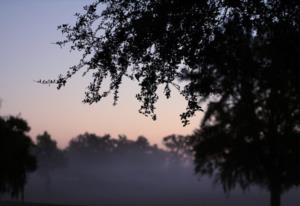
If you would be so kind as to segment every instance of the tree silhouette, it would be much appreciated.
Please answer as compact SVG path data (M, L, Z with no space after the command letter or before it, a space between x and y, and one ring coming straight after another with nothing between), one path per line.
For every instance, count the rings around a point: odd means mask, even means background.
M150 147L150 144L147 138L143 136L138 136L138 137L135 142L138 148L139 149L144 150Z
M280 193L298 182L292 170L298 157L297 138L299 134L300 90L299 82L300 76L299 68L300 22L300 2L296 0L257 0L233 1L163 0L151 1L99 0L89 6L86 6L83 14L77 14L77 21L74 26L65 24L58 27L67 38L57 43L61 46L71 43L71 50L81 51L83 55L79 63L55 81L46 81L46 83L56 83L60 89L68 80L79 71L83 70L84 74L92 73L93 79L86 92L85 102L90 104L99 101L112 92L116 103L118 99L118 90L125 76L137 81L140 87L140 92L136 97L142 104L140 112L155 119L155 104L158 98L157 92L158 86L163 86L165 95L170 98L172 84L187 99L187 110L181 116L184 125L188 123L188 118L194 115L195 111L201 110L200 103L213 101L206 112L202 125L203 132L200 136L210 141L198 140L196 148L199 173L202 164L206 165L204 160L218 160L216 166L209 161L204 169L211 173L215 167L220 169L225 187L237 182L246 187L250 183L261 183L271 190L271 206L280 205ZM227 164L221 164L228 152L237 158L237 170ZM106 79L110 80L109 91L101 91L102 82ZM204 154L201 150L202 143L211 145ZM176 84L179 80L185 80L183 89ZM246 155L247 149L253 156ZM260 167L254 166L258 160ZM284 176L290 172L289 178ZM228 143L231 149L226 148ZM207 158L207 154L213 157ZM273 161L267 161L272 157Z
M253 183L265 186L271 193L271 206L279 206L281 193L299 184L299 168L296 163L300 157L299 151L300 89L298 81L299 77L299 48L295 45L299 45L299 27L294 25L298 23L299 12L287 14L293 2L285 5L274 1L273 6L271 23L257 27L257 33L247 32L245 25L241 24L241 17L235 14L223 32L215 36L216 41L210 50L216 65L225 68L212 76L214 81L218 81L222 90L209 105L201 126L201 131L198 131L195 148L196 156L196 172L212 174L217 169L221 183L227 189L231 189L237 182L244 188ZM196 80L199 73L193 76ZM266 21L271 17L265 16Z
M146 115L151 115L154 120L156 118L154 105L158 98L157 91L158 86L163 85L165 96L170 97L171 91L170 86L175 86L188 101L187 111L180 116L184 124L188 124L188 118L194 115L195 111L200 110L199 101L207 98L211 94L220 92L220 84L211 77L218 70L228 70L227 60L236 58L228 52L230 59L226 60L222 59L217 60L210 50L215 43L223 43L223 39L215 36L221 36L233 27L228 26L234 19L243 29L243 35L263 37L265 28L269 29L273 25L280 25L282 21L288 21L293 28L298 29L299 19L299 2L295 0L289 1L278 0L268 1L224 1L220 0L212 1L203 1L191 0L187 1L151 0L131 2L123 0L99 0L85 7L82 14L76 13L77 21L74 26L64 24L58 27L67 38L56 43L61 46L71 43L71 50L78 50L83 54L79 63L71 68L65 75L60 75L57 80L39 81L45 83L56 83L60 89L70 78L80 70L84 70L84 74L91 72L93 79L87 90L84 102L92 104L99 101L110 93L114 94L115 104L118 99L118 90L124 77L137 80L141 89L140 93L136 95L137 99L143 103L139 111ZM188 74L200 73L196 80L189 77L185 87L180 89L176 82L183 79ZM103 79L111 79L109 91L101 91ZM217 64L223 61L222 65ZM241 69L240 65L236 65Z
M33 144L30 138L26 134L30 129L26 121L18 117L9 116L11 117L0 117L0 193L10 193L11 196L17 198L20 196L23 200L24 196L24 187L26 183L27 177L27 172L35 171L36 167L36 159L31 153L32 148Z
M170 135L163 138L163 143L165 147L166 145L167 150L172 154L176 162L178 160L179 162L192 160L191 159L192 155L192 150L193 150L190 138L189 136L177 135L173 135Z
M222 77L228 81L220 82L224 89L219 95L212 98L204 117L200 129L194 134L194 149L196 153L196 171L202 174L213 174L218 170L218 177L225 190L229 190L238 183L243 189L252 184L262 185L271 191L271 206L280 206L280 195L292 187L299 185L300 181L299 175L300 169L296 162L300 161L300 132L299 128L300 102L300 89L298 81L299 77L299 62L296 57L300 54L296 45L299 43L299 33L290 22L282 20L279 25L275 24L271 27L264 28L264 34L261 38L251 35L247 36L243 35L243 28L235 20L226 26L232 27L227 34L215 38L223 38L223 43L214 45L213 51L217 61L223 58L228 60L227 65L232 68L240 63L243 69L223 70L232 74L220 74L215 76L218 81ZM235 59L229 59L234 53Z
M157 92L158 86L163 86L165 95L170 98L172 84L187 100L187 111L181 115L183 123L187 125L189 117L193 116L196 111L201 109L199 102L205 100L212 94L219 94L228 88L223 85L229 85L236 80L233 75L250 67L254 72L257 68L272 66L274 62L270 61L272 55L281 50L281 47L274 47L268 39L270 33L279 30L287 30L286 36L276 36L277 39L293 42L295 47L299 31L299 0L288 1L280 0L262 1L264 0L228 1L218 0L212 1L208 0L204 1L193 0L183 1L179 0L135 1L130 2L123 0L99 0L90 5L85 7L83 14L76 14L77 20L74 26L64 24L58 27L67 38L56 44L63 46L69 43L72 50L78 50L83 54L79 63L71 68L65 75L60 75L58 79L50 81L40 81L46 83L56 83L59 89L65 85L68 80L79 71L84 70L84 74L92 73L93 79L86 92L84 102L92 104L99 101L110 93L114 95L115 103L118 99L118 90L125 76L138 81L141 90L136 96L142 104L140 112L146 115L151 115L154 120L156 118L154 105L158 98ZM259 41L255 55L248 49L254 49L248 41L240 41L249 38ZM110 86L108 91L101 91L103 79L110 79ZM294 58L298 53L294 53L288 61L290 66L298 62ZM239 56L249 56L240 61L232 50L239 50ZM175 83L185 78L185 85L182 89ZM271 74L277 72L272 69ZM283 43L282 48L286 48ZM250 47L244 51L245 47Z
M55 140L51 139L51 136L46 131L42 134L37 136L36 150L36 154L38 162L38 171L45 179L46 188L49 189L51 185L51 172L55 169L62 167L65 163L65 159L62 151L60 151Z
M72 153L84 156L92 154L97 154L101 153L110 152L114 149L114 144L110 136L111 135L98 136L95 134L88 133L84 133L84 134L79 135L71 140L67 149L68 150Z
M123 174L134 174L138 177L156 172L167 163L168 152L161 150L155 145L151 145L146 137L140 136L135 140L130 140L124 135L119 135L118 138L113 138L109 135L99 136L95 134L85 133L70 140L69 145L66 150L66 154L70 164L75 171L78 166L91 171L91 173L96 172L104 176L110 176L114 173L122 178L127 176ZM80 175L81 178L85 178Z

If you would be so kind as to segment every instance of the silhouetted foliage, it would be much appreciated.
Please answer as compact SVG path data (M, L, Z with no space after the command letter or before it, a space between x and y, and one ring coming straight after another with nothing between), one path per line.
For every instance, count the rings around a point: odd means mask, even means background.
M207 111L202 122L200 130L196 131L194 135L194 149L196 153L196 171L202 174L216 174L218 179L223 185L225 190L230 190L238 183L242 188L246 188L252 184L258 184L270 190L271 194L271 205L280 205L280 197L281 193L300 183L300 168L298 163L300 160L300 136L299 125L300 103L300 93L294 93L297 88L289 88L293 83L281 74L285 81L276 84L284 84L284 87L273 86L272 81L276 81L277 77L270 76L269 82L272 86L266 88L259 85L256 78L251 77L241 83L241 89L233 94L229 94L220 98L216 101L210 103Z
M190 161L192 156L192 152L193 148L191 143L191 139L189 136L177 135L173 135L175 134L171 135L170 135L163 138L163 143L164 145L171 154L173 154L173 158L177 161L181 161L179 162L186 161Z
M194 115L197 110L201 110L200 103L211 100L213 95L216 100L210 104L202 124L201 138L196 141L195 151L197 152L197 171L212 174L218 167L224 187L230 189L236 182L246 188L250 183L260 183L271 190L271 205L280 205L279 193L298 183L297 175L292 171L298 171L296 164L299 156L297 147L299 131L299 103L300 87L298 82L300 78L299 66L300 24L300 2L296 0L257 0L233 1L163 0L151 1L99 0L86 7L84 14L77 14L77 23L73 26L65 24L58 27L67 38L57 44L62 46L71 43L71 50L81 51L83 55L79 63L70 69L66 75L61 75L55 82L60 89L77 71L84 70L84 74L92 73L93 80L87 90L84 103L96 103L113 91L115 102L118 98L118 90L124 76L137 80L141 89L136 98L142 102L140 112L155 119L155 103L158 99L157 90L160 85L164 86L165 95L170 98L171 84L186 98L188 104L186 112L181 115L184 125L188 123L188 118ZM104 79L111 79L108 91L100 91ZM227 164L226 158L231 154L238 159ZM185 80L183 89L176 84L179 80ZM210 147L201 147L208 143Z
M299 68L299 46L295 46L300 43L299 28L299 7L297 2L291 1L284 4L280 1L270 1L259 6L254 4L247 9L256 9L258 19L254 21L249 13L244 14L240 13L240 9L232 10L233 14L231 21L227 23L225 28L214 36L216 41L209 50L214 58L214 64L224 70L218 70L215 74L211 75L212 81L217 81L221 89L218 95L212 98L204 117L200 130L195 133L196 171L202 174L214 174L215 172L226 190L230 190L238 183L243 189L252 184L260 184L271 191L271 206L279 206L281 193L300 183L299 175L300 169L297 163L300 159L299 122L300 118L300 87L298 81L300 77ZM193 77L198 79L198 74Z
M82 155L86 155L96 153L102 153L109 152L113 150L115 146L110 136L111 135L105 135L102 137L96 136L98 135L87 133L86 133L79 135L70 141L67 150L72 153L76 153Z
M67 150L70 154L78 155L82 157L88 157L88 158L92 155L97 158L102 157L100 158L106 159L110 156L113 157L118 156L122 157L123 154L127 155L127 156L131 154L133 158L138 154L139 156L151 153L151 151L157 149L151 146L146 137L140 136L135 140L130 140L124 135L119 135L119 139L114 139L109 136L111 135L98 136L95 134L86 133L79 135L70 141Z
M59 149L55 140L51 139L51 137L46 131L42 134L37 136L37 140L36 147L35 151L38 162L38 173L42 175L45 179L46 186L49 187L51 183L51 172L55 169L63 167L66 163L66 161L63 152L59 150Z
M24 187L26 183L27 177L27 173L36 170L36 159L31 153L32 148L33 144L31 140L27 135L30 129L26 121L18 117L1 117L0 115L0 193L9 193L13 197L19 198L20 194L23 199L24 191Z
M141 150L143 150L149 148L150 146L149 142L147 138L143 136L138 136L137 141L136 139L135 144L137 144L137 147Z
M128 139L125 135L121 135L117 138L111 138L110 135L98 136L94 134L86 133L85 134L79 135L75 139L70 140L69 145L66 149L66 155L68 156L69 164L75 168L79 165L87 170L92 174L97 173L106 176L111 176L115 174L117 179L121 177L121 181L130 181L131 178L135 178L139 179L143 176L148 174L157 173L163 166L168 164L169 154L155 146L151 146L146 137L140 136L135 140ZM127 180L122 177L130 174L131 173L135 175Z
M93 79L86 92L85 102L90 104L99 101L113 91L115 102L118 98L118 90L124 76L137 80L141 89L140 93L136 95L137 99L142 102L140 112L155 119L155 104L158 98L157 92L158 86L163 85L165 96L170 97L172 84L185 97L188 103L186 112L181 115L184 125L188 123L188 118L194 115L195 111L201 110L199 103L213 94L223 93L232 83L239 80L235 78L230 78L241 71L245 71L244 67L252 68L254 74L256 70L274 63L270 61L271 56L276 54L278 47L270 54L268 48L272 47L273 42L269 41L273 37L268 35L274 32L285 31L287 36L279 34L276 39L284 39L288 43L282 45L284 50L289 43L293 43L292 51L295 47L298 38L299 26L299 0L286 1L282 0L228 1L219 0L213 1L208 0L204 1L192 0L185 1L177 0L163 0L151 1L99 0L85 8L83 14L76 14L78 20L74 26L64 24L58 27L66 37L63 41L56 43L61 46L70 43L72 50L77 50L83 53L80 63L70 68L66 75L60 75L58 79L47 83L56 83L60 89L75 74L80 70L84 70L84 74L92 73ZM109 91L100 91L104 79L111 79ZM184 88L180 88L176 83L183 79L187 80ZM295 57L297 53L293 52L291 57ZM250 45L248 39L254 40ZM238 57L244 57L242 62ZM293 59L288 62L293 65ZM288 55L282 53L284 58ZM276 73L273 69L270 73Z

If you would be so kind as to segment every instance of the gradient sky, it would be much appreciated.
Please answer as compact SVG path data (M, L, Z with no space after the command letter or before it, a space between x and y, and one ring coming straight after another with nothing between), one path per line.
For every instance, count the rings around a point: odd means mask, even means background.
M183 127L180 121L179 114L185 110L186 101L174 91L171 99L167 100L162 95L157 105L158 120L154 121L138 113L140 103L134 98L138 90L135 82L125 81L120 91L120 98L117 106L112 106L113 100L111 96L96 104L92 105L83 104L84 91L88 83L88 79L82 78L80 74L73 78L62 90L56 90L55 86L39 85L33 80L53 78L66 71L68 67L78 63L79 54L71 53L67 48L61 49L52 43L62 39L61 33L55 29L61 24L75 22L74 14L81 11L83 6L92 1L84 0L0 0L0 97L3 101L0 110L0 115L14 115L21 114L21 117L27 120L31 128L30 136L34 139L39 134L46 130L56 139L60 147L66 146L69 140L79 134L87 131L102 135L108 133L115 137L119 134L126 134L130 139L134 139L139 135L144 135L153 143L160 144L163 137L170 134L190 134L198 125L203 114L200 113L192 119L189 126Z

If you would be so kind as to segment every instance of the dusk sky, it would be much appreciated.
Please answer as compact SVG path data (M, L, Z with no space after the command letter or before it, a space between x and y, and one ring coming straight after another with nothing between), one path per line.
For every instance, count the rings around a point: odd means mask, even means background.
M39 134L46 130L56 139L60 147L65 147L68 141L80 133L89 132L101 135L110 133L114 138L119 134L126 134L130 139L134 139L139 135L144 135L153 143L161 144L161 139L165 136L171 134L189 134L198 127L203 113L199 114L191 119L191 124L185 127L181 125L179 114L185 111L186 102L175 90L172 94L172 98L168 100L162 95L157 105L158 120L153 121L137 112L141 104L134 98L138 90L136 82L124 81L121 88L118 106L112 106L113 100L111 96L96 104L90 105L82 103L85 89L89 82L89 78L83 78L78 73L62 90L57 90L55 86L41 85L33 81L40 79L55 79L60 73L64 73L68 68L78 62L80 55L75 53L70 53L67 47L62 49L52 43L64 38L56 28L59 24L70 23L75 21L74 13L82 11L82 7L92 1L84 0L0 0L0 54L1 58L0 65L0 96L2 103L0 110L0 115L18 115L27 120L31 128L30 136L34 139Z

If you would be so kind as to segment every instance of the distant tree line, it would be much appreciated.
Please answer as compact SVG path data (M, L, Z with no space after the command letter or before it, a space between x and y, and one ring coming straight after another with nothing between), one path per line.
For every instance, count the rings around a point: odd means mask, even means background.
M276 194L278 199L283 192L300 183L298 172L300 168L297 164L300 156L299 150L300 140L295 135L280 141L273 138L269 139L260 137L254 139L246 136L242 139L236 139L233 132L227 134L226 130L232 129L227 125L223 125L221 115L227 114L223 112L213 119L207 119L210 115L210 109L202 122L201 127L190 136L172 135L163 138L164 150L155 145L151 145L146 137L140 136L135 140L128 139L125 135L120 135L116 139L107 134L102 136L90 133L81 134L70 140L68 146L63 149L58 148L57 143L48 132L38 135L35 144L27 134L30 130L26 121L19 117L10 116L6 117L0 117L0 193L7 193L14 198L24 198L24 188L27 181L28 173L34 171L45 180L45 188L51 188L52 174L56 170L67 167L76 172L80 166L91 172L99 172L104 176L110 173L110 169L127 170L128 174L134 170L142 172L157 172L162 165L168 165L170 174L186 164L194 163L196 174L214 176L224 187L225 191L229 191L237 185L242 188L246 188L252 185L258 185ZM218 123L211 124L211 120ZM254 128L248 131L255 132ZM101 168L100 172L94 169Z
M55 139L54 141L47 132L37 136L37 142L34 149L38 164L38 168L37 172L44 177L47 186L51 185L51 172L60 168L80 165L84 165L85 168L95 165L100 167L103 166L103 172L105 169L106 165L111 165L115 163L127 165L129 167L137 167L142 168L147 165L152 165L153 170L159 165L165 164L174 165L183 165L186 163L192 163L191 148L187 143L188 139L184 136L171 135L163 138L164 149L159 148L156 144L151 145L146 137L142 136L138 136L136 140L129 139L124 135L119 135L118 138L113 138L108 134L101 136L91 133L87 133L81 134L70 140L68 146L62 150L58 148Z
M34 143L27 134L31 130L25 120L19 117L8 116L10 117L0 117L0 190L0 194L8 194L13 198L19 198L24 199L24 190L28 177L28 172L34 172L44 179L46 188L51 188L51 179L53 171L70 166L83 165L87 168L94 164L98 167L103 166L103 171L105 171L105 165L116 162L128 165L128 168L132 167L141 169L146 165L151 165L154 171L157 165L168 164L178 165L191 160L190 151L184 141L184 136L171 135L163 139L164 149L159 148L156 144L151 145L146 137L142 136L138 136L136 140L130 140L124 135L119 135L118 138L112 138L109 134L101 136L90 133L81 134L70 140L68 146L63 149L58 148L57 143L46 131L36 137L36 142Z

